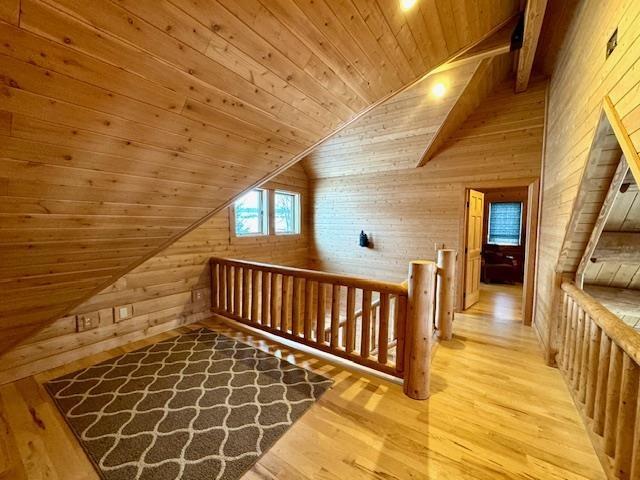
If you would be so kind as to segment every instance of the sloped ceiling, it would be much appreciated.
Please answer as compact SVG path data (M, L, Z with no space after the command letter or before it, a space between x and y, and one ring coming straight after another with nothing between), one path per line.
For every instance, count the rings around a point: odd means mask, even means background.
M421 0L408 12L401 11L398 0L235 0L4 0L0 9L0 329L0 351L63 314L176 239L252 185L259 183L368 107L425 74L435 66L476 41L514 14L519 4L513 0L462 2L455 0Z
M584 280L585 284L626 289L634 289L639 291L635 294L640 300L640 255L638 251L640 244L640 191L630 171L616 197L604 227L590 261L586 266ZM640 302L636 302L636 306L640 310Z
M430 76L386 102L373 109L336 135L321 145L303 160L303 165L310 178L323 178L415 167L430 140L435 134L478 66L478 61L448 71ZM446 94L441 98L435 96L432 92L433 86L441 83L447 86Z
M513 58L507 53L495 57L469 63L428 76L398 95L371 110L314 150L302 162L310 178L325 178L412 168L418 166L425 151L447 118L451 116L452 108L463 103L473 103L466 113L470 113L479 102L509 75ZM471 79L478 74L482 76L482 88L468 89ZM433 87L439 84L445 85L445 94L441 98L433 94ZM481 72L480 65L484 61Z

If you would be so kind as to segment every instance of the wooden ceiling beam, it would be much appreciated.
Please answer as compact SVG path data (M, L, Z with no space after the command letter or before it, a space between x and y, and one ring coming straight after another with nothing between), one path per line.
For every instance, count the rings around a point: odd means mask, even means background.
M574 200L569 221L566 228L555 272L576 274L581 259L589 240L589 233L597 221L599 210L593 210L593 204L600 208L607 195L607 190L615 173L618 164L613 160L621 158L623 152L619 147L605 106L604 105L595 128L595 132Z
M506 76L509 71L500 71L499 67L495 67L494 57L482 59L465 87L430 141L420 159L416 167L422 167L437 154L445 143L459 128L469 116Z
M540 34L546 8L547 0L528 0L525 11L523 45L519 52L519 56L516 77L515 92L520 93L527 89Z
M576 277L576 284L581 288L584 280L584 274L587 266L592 257L614 205L615 200L619 194L621 186L625 181L629 167L623 154L615 173L595 224L577 270Z
M631 139L626 128L623 124L621 119L610 97L606 95L603 101L603 108L622 151L623 151L631 172L637 184L640 185L640 156Z
M640 232L603 232L592 255L590 260L595 263L608 262L634 264L640 264L640 248L637 247L640 245Z
M436 68L430 72L430 75L457 68L465 64L476 62L510 52L511 48L511 36L518 22L518 17L514 16L508 21L490 35L460 55Z

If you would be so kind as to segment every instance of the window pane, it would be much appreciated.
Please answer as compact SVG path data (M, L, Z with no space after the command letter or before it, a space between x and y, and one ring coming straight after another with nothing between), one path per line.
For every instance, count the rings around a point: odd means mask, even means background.
M276 233L297 233L297 208L296 195L282 192L275 192L275 229Z
M490 203L488 242L489 244L504 245L520 245L521 222L522 206L522 202L500 202L500 203Z
M263 192L260 190L252 190L235 202L235 227L236 235L253 235L263 233L263 228L264 224L263 217L263 204L262 206Z

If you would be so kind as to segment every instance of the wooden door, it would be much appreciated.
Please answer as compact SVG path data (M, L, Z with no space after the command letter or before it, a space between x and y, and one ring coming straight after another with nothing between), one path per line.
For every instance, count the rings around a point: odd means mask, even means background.
M466 206L467 229L467 233L465 249L465 277L464 300L464 308L466 309L478 302L480 290L481 263L482 237L484 202L484 193L469 189Z

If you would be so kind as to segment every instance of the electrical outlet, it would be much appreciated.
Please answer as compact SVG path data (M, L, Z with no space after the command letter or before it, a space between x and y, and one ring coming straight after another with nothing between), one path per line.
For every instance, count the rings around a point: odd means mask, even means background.
M202 288L201 289L193 290L192 293L192 302L194 303L199 302L204 300L206 292L206 289Z
M133 308L132 304L117 306L113 308L113 316L114 324L124 320L131 318L133 315Z
M92 312L88 313L82 314L76 316L76 331L81 332L93 329L98 327L100 323L99 316L99 312Z

